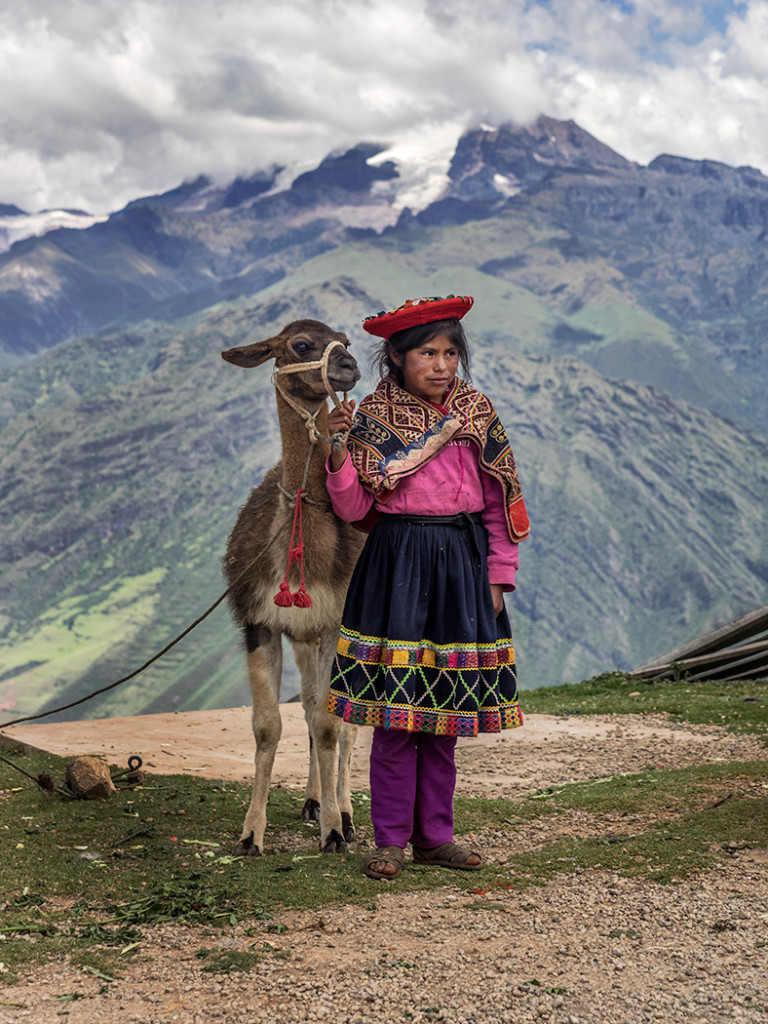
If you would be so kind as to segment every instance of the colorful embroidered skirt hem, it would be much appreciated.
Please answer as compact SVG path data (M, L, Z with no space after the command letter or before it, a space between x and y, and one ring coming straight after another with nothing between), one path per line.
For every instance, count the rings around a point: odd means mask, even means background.
M328 710L350 724L391 729L403 729L414 732L427 732L439 735L463 737L475 736L481 733L496 733L523 725L523 718L519 703L509 704L496 709L484 709L476 713L466 714L428 710L407 706L399 706L385 703L370 704L332 692L329 697Z

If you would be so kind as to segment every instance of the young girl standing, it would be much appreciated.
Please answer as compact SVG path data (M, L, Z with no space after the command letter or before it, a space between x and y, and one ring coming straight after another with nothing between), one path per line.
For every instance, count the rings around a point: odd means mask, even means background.
M402 869L407 843L412 844L414 862L474 871L482 867L481 855L453 842L454 753L457 737L521 726L512 639L502 595L514 589L518 542L528 535L528 521L509 442L490 401L467 382L470 358L461 320L474 303L471 297L410 300L395 310L366 319L364 329L382 339L378 362L382 380L355 412L355 400L345 402L328 416L331 432L350 431L344 445L329 457L327 487L337 516L372 529L349 586L330 688L329 711L354 724L374 726L370 767L371 810L376 848L365 860L365 874L378 879L394 879Z

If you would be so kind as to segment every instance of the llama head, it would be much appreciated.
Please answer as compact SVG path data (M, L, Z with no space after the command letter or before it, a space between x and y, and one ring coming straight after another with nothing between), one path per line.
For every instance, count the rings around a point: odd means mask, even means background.
M360 378L360 372L354 358L348 351L349 342L345 334L335 331L317 320L303 319L288 324L274 337L248 345L222 351L222 358L236 365L251 369L273 358L277 370L295 366L297 371L286 372L283 385L294 397L305 400L317 400L327 396L320 363L329 346L333 345L328 354L327 379L335 391L349 391ZM299 371L300 364L309 364L305 372Z

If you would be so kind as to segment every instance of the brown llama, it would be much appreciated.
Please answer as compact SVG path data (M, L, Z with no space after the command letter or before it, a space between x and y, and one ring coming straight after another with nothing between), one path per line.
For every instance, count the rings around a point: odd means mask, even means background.
M252 723L256 747L252 795L235 855L262 855L270 779L282 725L279 707L283 635L291 641L301 679L301 699L310 739L310 763L302 819L320 821L320 849L325 852L343 852L355 837L350 796L349 768L356 730L326 712L329 681L347 586L364 539L360 533L334 515L326 488L328 394L349 390L361 376L354 358L349 354L347 337L314 320L304 319L289 324L274 338L222 352L224 360L243 367L254 367L272 359L283 456L250 495L230 534L224 564L231 591L228 597L234 617L243 630L252 700Z

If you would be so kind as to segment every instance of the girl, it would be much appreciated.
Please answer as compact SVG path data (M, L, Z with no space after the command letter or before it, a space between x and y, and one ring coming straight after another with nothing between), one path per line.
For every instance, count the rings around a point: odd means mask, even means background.
M355 414L355 401L346 401L328 416L331 432L350 431L345 442L329 457L327 487L336 514L371 531L349 586L330 687L329 712L355 724L374 726L370 767L371 810L376 848L366 859L364 873L376 879L393 879L401 872L407 843L412 844L414 862L474 871L482 867L481 855L453 842L454 753L457 737L521 726L511 632L502 594L514 590L518 542L528 535L528 522L509 442L489 400L456 374L460 366L468 379L470 358L461 320L474 303L471 297L410 300L395 310L367 318L363 328L382 339L378 361L382 379Z

